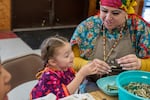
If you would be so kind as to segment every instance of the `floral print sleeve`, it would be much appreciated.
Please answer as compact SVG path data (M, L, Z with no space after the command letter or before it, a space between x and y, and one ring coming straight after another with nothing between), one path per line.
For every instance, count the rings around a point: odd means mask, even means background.
M93 49L95 45L95 41L97 37L100 32L100 29L102 22L97 14L96 16L92 16L87 19L79 24L74 33L72 37L70 42L72 46L76 44L79 46L80 50L81 57L88 59L89 56Z
M48 68L47 67L44 71L44 72L38 83L32 90L31 95L32 99L33 99L45 96L50 93L52 93L56 95L58 99L59 98L62 98L68 95L69 95L69 93L66 87L73 79L75 76L74 70L73 72L71 68L66 71L55 71Z
M135 46L136 55L141 58L150 58L150 24L144 21L145 20L141 18L141 17L133 15L132 17L131 15L131 20L129 19L128 21L131 26L133 30L131 33L133 33L132 36L132 40L134 48Z

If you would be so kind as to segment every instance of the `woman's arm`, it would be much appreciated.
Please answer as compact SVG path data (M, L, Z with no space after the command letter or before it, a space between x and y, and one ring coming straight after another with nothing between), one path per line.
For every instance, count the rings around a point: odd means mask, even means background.
M73 48L74 56L75 54L74 65L74 69L77 71L83 66L87 64L88 62L88 60L86 60L80 57L80 51L78 46L76 45L75 45L71 48Z
M141 59L141 68L140 69L144 71L149 71L150 73L150 58L146 59Z

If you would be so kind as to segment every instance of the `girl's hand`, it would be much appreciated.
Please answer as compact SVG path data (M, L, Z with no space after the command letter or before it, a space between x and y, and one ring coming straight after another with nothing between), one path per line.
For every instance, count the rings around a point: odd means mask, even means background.
M141 61L137 56L133 54L129 54L129 55L122 57L118 59L117 58L118 65L119 63L121 67L122 65L122 69L125 70L135 70L140 69L141 65Z
M109 74L107 73L111 72L111 68L107 63L103 61L98 59L94 59L93 61L97 67L98 69L98 73L96 73L100 75Z
M96 74L98 73L98 69L95 63L93 62L91 62L85 65L80 69L78 73L81 73L79 74L85 77L89 75Z

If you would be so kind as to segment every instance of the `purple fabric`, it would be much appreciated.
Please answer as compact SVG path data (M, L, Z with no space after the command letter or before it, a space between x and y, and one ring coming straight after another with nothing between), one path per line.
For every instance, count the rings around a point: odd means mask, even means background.
M72 68L68 68L68 70L66 71L59 71L48 68L45 68L45 69L40 79L39 80L39 81L36 86L32 89L31 96L32 100L33 99L45 96L50 93L52 93L56 95L58 99L59 98L62 98L66 96L65 94L66 90L65 92L63 85L62 87L62 83L65 87L66 86L74 79L75 75L74 70Z

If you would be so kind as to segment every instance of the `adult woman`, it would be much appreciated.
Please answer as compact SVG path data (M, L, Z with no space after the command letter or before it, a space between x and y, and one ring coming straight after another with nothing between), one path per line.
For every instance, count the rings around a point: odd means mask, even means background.
M75 67L78 71L82 65L87 64L89 60L93 60L93 59L97 60L98 66L102 67L99 69L100 73L100 76L107 74L111 72L111 67L109 63L109 62L113 61L117 61L117 63L121 66L123 70L139 70L139 69L143 70L150 71L150 59L150 25L140 17L134 14L134 10L133 8L136 4L135 0L100 0L100 14L91 17L82 22L77 28L74 33L71 39L71 43L75 54ZM121 71L117 72L118 73Z
M11 77L10 73L9 73L3 68L1 64L1 59L0 61L0 100L8 100L7 94L10 89L10 85L9 80L10 82Z

